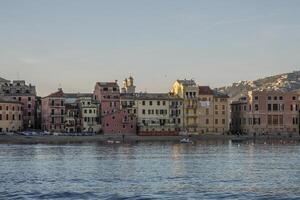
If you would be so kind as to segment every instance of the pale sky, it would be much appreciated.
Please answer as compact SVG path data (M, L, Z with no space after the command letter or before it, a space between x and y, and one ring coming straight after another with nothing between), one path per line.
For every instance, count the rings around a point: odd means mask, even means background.
M134 77L138 91L159 92L168 92L175 79L193 78L201 85L208 85L215 87L226 85L241 80L250 80L278 73L289 72L300 69L300 0L253 0L249 1L235 0L209 0L205 1L197 0L92 0L0 0L0 61L1 77L8 79L23 79L35 85L39 95L43 96L55 91L61 85L66 92L92 92L96 81L113 81L118 78L120 85L124 78L130 74Z

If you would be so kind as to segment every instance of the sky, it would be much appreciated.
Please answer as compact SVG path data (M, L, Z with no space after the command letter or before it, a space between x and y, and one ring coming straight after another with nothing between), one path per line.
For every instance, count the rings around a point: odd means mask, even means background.
M62 87L65 92L92 92L96 81L111 81L118 80L121 86L123 78L133 75L138 91L157 92L167 92L176 79L194 79L199 85L209 85L213 88L231 84L240 80L250 80L280 73L289 72L300 69L300 20L300 0L253 0L249 1L233 0L112 0L103 1L99 0L0 0L0 77L11 80L16 79L21 79L36 85L38 94L44 96Z

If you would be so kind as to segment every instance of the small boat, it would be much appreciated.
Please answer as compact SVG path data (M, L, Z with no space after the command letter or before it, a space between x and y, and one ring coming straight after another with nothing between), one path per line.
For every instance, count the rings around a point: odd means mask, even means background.
M180 143L192 143L192 141L188 138L184 138L180 140Z

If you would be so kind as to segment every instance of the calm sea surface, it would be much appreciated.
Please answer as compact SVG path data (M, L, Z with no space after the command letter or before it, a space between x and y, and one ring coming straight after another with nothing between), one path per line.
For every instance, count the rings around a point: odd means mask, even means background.
M226 142L211 141L194 144L162 143L112 144L48 145L0 145L0 199L222 199L300 199L300 143L261 143L237 144Z

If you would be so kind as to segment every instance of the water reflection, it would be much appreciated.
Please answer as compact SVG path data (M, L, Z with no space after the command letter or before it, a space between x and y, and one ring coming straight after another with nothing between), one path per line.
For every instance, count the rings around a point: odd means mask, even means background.
M157 142L113 144L49 145L0 145L0 199L17 198L37 198L88 199L131 198L135 199L152 198L174 199L178 198L205 199L227 198L232 199L249 199L282 197L289 198L300 197L300 148L299 143L290 141L244 141L240 143L233 143L229 141L213 141L199 141L193 144L182 144L171 142Z

